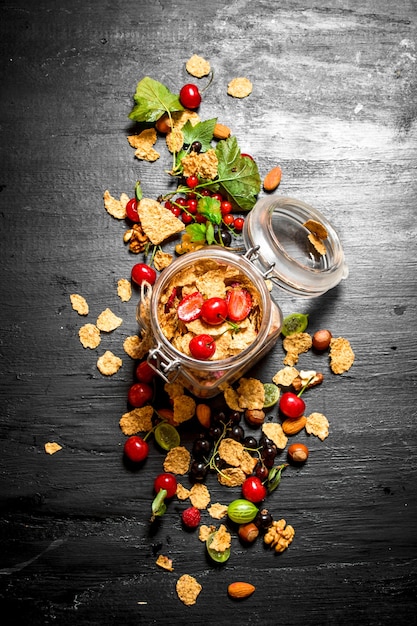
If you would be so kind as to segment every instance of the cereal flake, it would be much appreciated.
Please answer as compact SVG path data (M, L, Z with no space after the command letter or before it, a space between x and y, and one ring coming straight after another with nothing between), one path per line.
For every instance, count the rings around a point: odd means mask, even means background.
M101 374L108 376L114 375L119 370L122 365L122 359L118 357L111 351L107 350L97 361L97 367Z
M110 193L107 189L103 195L104 201L104 205L107 212L113 217L121 220L126 218L126 207L129 197L124 193L120 195L120 200L118 200L110 194Z
M208 75L210 73L211 69L210 63L202 57L196 54L194 54L186 63L186 69L189 74L197 78L201 78Z
M184 487L181 483L177 483L177 486L176 495L179 500L185 500L189 498L190 494L190 490Z
M97 328L101 331L106 332L110 332L114 330L119 327L123 323L123 319L117 316L107 307L98 317L96 322Z
M192 487L190 491L190 496L189 496L191 504L195 507L199 509L206 509L210 501L210 494L208 489L206 485L199 483L195 483Z
M186 606L190 606L195 604L198 596L202 589L202 587L195 578L187 574L183 574L177 581L176 586L176 591L179 598Z
M238 98L244 98L250 95L252 91L253 87L252 82L248 79L244 77L239 77L231 80L228 85L227 93L233 97Z
M270 422L271 423L266 423L262 425L262 430L268 438L274 442L278 449L284 449L288 441L288 439L283 430L281 424Z
M169 450L164 460L163 466L165 471L174 474L183 475L187 473L190 465L191 457L190 453L185 447L181 446L177 446Z
M158 202L152 199L146 198L142 198L138 204L138 214L144 231L154 245L158 245L173 235L179 233L185 229L183 222L174 216L169 209L167 209Z
M101 341L100 331L95 324L89 323L84 325L80 328L78 333L80 341L84 348L94 349L97 348Z
M226 505L222 505L221 503L215 503L208 508L208 511L211 517L218 520L223 518L226 517L228 508Z
M156 565L157 565L163 569L169 571L174 571L173 562L170 558L166 556L161 554L162 555L159 555L156 561Z
M149 405L134 409L122 415L119 425L123 433L128 436L136 434L140 432L147 432L151 431L153 426L152 421L154 409Z
M153 147L157 139L157 134L155 128L150 128L144 130L138 134L129 136L127 138L129 143L135 150L135 157L141 160L152 162L156 161L161 156Z
M330 350L329 354L330 360L330 366L333 373L338 374L348 371L353 364L355 359L355 355L348 340L342 337L332 338L330 344Z
M45 452L50 455L52 455L62 449L62 446L55 442L48 442L44 444L44 446Z
M89 306L85 298L79 294L71 294L70 299L72 307L78 314L83 316L88 315L89 311Z
M299 374L298 370L294 367L286 366L280 370L276 373L272 379L274 383L280 386L287 387L291 385L294 380Z
M305 426L306 433L317 436L322 441L329 436L329 423L326 417L322 414L318 412L314 412L308 416Z
M161 271L167 267L171 264L173 260L173 256L171 254L161 251L163 250L159 250L155 253L153 261L155 269L158 271Z
M122 302L127 302L131 299L132 293L132 287L130 281L124 278L122 278L118 280L117 287L117 293Z
M287 352L284 362L285 365L294 366L298 362L299 354L306 352L311 348L312 344L312 339L310 334L303 332L295 333L284 338L283 343L284 350Z
M136 360L142 359L148 352L152 342L151 336L145 333L142 338L137 335L130 336L125 339L123 344L123 348L127 355L133 359Z

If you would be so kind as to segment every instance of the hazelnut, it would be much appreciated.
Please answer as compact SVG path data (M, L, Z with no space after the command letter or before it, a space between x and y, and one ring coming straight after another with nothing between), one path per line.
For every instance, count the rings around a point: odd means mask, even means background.
M238 534L240 538L244 541L248 543L255 541L259 534L259 530L257 526L252 522L240 525L238 530Z
M309 455L309 451L306 445L299 443L294 443L289 446L288 451L288 456L293 462L302 463L306 461Z
M323 329L315 332L312 338L312 345L314 349L318 351L322 351L326 350L329 346L332 338L332 334L328 329Z
M245 414L245 418L248 423L253 426L260 426L264 423L265 417L265 412L259 409L246 409Z

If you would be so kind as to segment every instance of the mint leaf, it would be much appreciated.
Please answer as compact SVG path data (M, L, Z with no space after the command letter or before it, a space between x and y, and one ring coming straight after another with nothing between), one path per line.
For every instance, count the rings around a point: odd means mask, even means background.
M257 165L253 160L246 157L241 157L241 152L235 136L232 136L227 139L219 141L216 148L216 152L218 159L218 177L217 181L242 210L248 211L255 205L261 186L261 181Z
M134 97L135 104L128 117L134 121L139 122L155 122L166 112L180 111L184 109L179 100L179 96L173 93L165 86L161 83L147 76L146 75L137 85Z
M210 222L208 222L206 228L206 239L208 244L210 245L214 243L218 243L215 240L214 231L214 227L212 223Z
M211 148L211 142L213 138L214 128L218 118L207 120L192 125L189 119L183 127L182 130L184 138L184 144L191 144L195 141L199 141L202 145L201 151L205 152Z
M191 238L191 242L204 241L206 240L206 226L203 224L194 223L187 225L185 230L190 237Z
M200 198L198 202L197 209L198 212L209 220L209 222L216 224L220 224L222 220L222 216L221 212L220 203L217 199L209 196L205 196Z

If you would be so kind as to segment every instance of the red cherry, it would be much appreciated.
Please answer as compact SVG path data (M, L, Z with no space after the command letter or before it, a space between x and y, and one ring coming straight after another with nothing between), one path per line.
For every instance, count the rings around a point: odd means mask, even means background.
M177 481L174 475L169 473L162 473L155 477L154 484L154 489L157 494L162 488L167 491L166 498L171 498L176 494L177 486Z
M137 198L133 198L128 201L128 202L126 206L126 212L127 218L131 221L137 224L140 220L137 209L138 203L136 199Z
M261 502L265 498L267 494L267 490L261 481L257 476L250 476L246 478L242 485L242 494L245 499L251 502L256 503Z
M138 364L135 371L135 375L136 379L140 382L150 384L156 375L155 371L149 364L146 359Z
M190 109L194 109L198 108L201 102L201 95L197 86L190 83L183 86L180 91L179 96L180 101L182 105L186 108Z
M155 269L144 263L138 263L133 266L131 273L131 277L133 281L138 285L142 285L143 282L146 282L152 285L156 282L156 273Z
M227 316L228 312L228 306L226 300L219 297L212 297L206 300L205 300L201 308L201 317L207 324L212 325L218 325L222 324L225 320Z
M303 415L305 410L305 404L304 400L294 393L290 392L285 392L281 397L279 403L279 408L282 413L287 417L295 419Z
M130 436L126 441L124 445L124 453L129 460L133 462L141 462L147 458L149 453L149 447L146 441L139 436Z
M206 334L201 334L192 338L189 344L189 348L192 356L199 360L208 360L215 353L216 347L214 339L210 335Z
M141 408L151 400L153 395L153 391L151 387L146 383L138 382L131 385L128 391L128 402L132 407L137 408Z

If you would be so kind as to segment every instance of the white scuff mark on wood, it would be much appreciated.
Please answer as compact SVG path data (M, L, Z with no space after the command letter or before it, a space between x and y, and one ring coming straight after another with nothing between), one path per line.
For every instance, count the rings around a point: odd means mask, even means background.
M355 108L354 111L355 114L357 114L363 109L363 105L360 103L358 103Z

